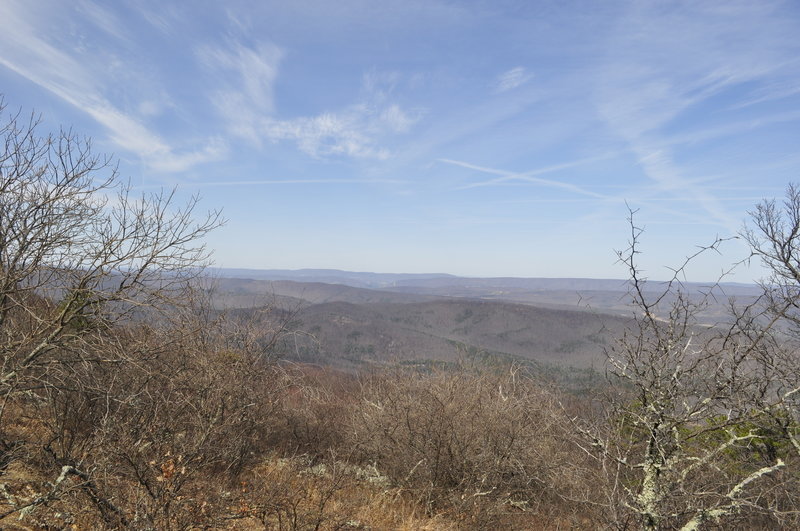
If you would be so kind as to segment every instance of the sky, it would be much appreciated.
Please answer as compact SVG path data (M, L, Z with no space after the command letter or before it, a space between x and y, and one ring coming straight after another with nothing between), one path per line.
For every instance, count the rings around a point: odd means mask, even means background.
M443 1L439 0L197 1L2 0L0 22L0 91L9 109L41 113L43 131L66 127L92 138L94 151L117 157L120 174L142 193L174 188L179 201L199 193L201 211L222 208L227 224L206 237L217 266L265 269L332 268L361 271L499 276L625 278L626 272L614 253L627 247L629 208L643 232L639 264L648 278L664 278L699 246L740 233L753 206L765 198L781 198L787 184L800 178L800 3L793 1ZM688 280L712 280L748 253L741 240L730 240L719 254L705 254L686 270ZM764 273L756 264L739 267L727 280L750 282Z

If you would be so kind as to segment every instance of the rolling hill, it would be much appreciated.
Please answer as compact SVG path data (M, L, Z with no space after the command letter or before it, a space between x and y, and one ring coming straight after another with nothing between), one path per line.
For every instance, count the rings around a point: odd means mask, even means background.
M270 306L284 318L291 316L292 334L281 344L281 355L291 359L356 371L376 365L447 362L467 358L518 360L537 364L548 370L585 370L602 365L605 350L621 332L632 316L626 281L586 279L465 278L444 275L389 275L322 270L285 271L281 270L236 270L224 277L229 270L219 270L213 299L216 308L239 308L242 312ZM700 315L710 325L724 320L727 297L735 296L742 300L751 301L758 291L754 286L728 284L716 288L719 295ZM683 287L697 300L707 287L702 284L688 284ZM654 282L647 286L655 293L664 286Z

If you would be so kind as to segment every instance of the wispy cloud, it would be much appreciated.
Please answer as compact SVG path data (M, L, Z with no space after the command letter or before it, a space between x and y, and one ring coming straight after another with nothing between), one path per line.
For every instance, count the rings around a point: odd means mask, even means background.
M497 79L494 85L494 91L497 93L503 93L514 89L528 82L533 76L533 74L529 73L526 68L519 66L502 73Z
M596 204L596 198L588 197L583 197L579 198L544 198L518 199L499 201L495 202L499 204L528 204L551 203L579 203ZM689 196L673 196L667 197L661 196L644 198L638 197L632 199L639 203L684 203L693 201L697 198ZM718 197L717 200L725 202L749 202L751 203L761 201L764 197L754 195L748 196ZM622 197L615 199L620 203L631 200Z
M778 123L800 121L800 110L765 115L754 118L729 122L721 126L705 128L678 134L663 135L662 138L663 143L670 146L684 144L689 144L719 139L719 138L736 135Z
M248 47L238 43L232 43L227 48L215 47L204 47L198 52L202 61L211 66L220 68L231 81L231 91L246 104L248 109L264 112L271 112L274 106L273 97L273 86L277 75L279 64L283 56L283 51L274 44L267 42L261 42L253 47Z
M274 84L278 74L279 66L284 54L280 48L270 42L261 42L251 47L231 40L222 46L202 46L196 51L199 61L217 74L217 88L211 93L211 100L228 124L234 134L248 139L256 145L261 141L260 124L262 117L274 111Z
M721 203L717 197L701 187L695 186L691 180L686 178L685 173L678 165L674 163L672 154L667 149L641 141L632 145L633 150L637 154L639 163L646 175L658 184L661 191L673 193L690 193L694 203L707 214L708 221L721 225L734 234L737 230L739 225L739 218L731 214Z
M357 158L373 158L384 160L389 157L389 151L376 145L369 135L371 112L363 106L356 106L339 113L326 113L312 117L304 117L288 120L265 119L262 128L263 134L272 141L294 140L300 150L314 157L321 157L331 155L344 155Z
M281 118L274 104L274 86L284 52L274 44L261 42L254 48L238 43L229 43L226 48L204 47L198 50L198 57L207 67L217 71L222 88L213 92L210 97L224 118L233 134L247 139L258 147L264 141L276 142L293 141L299 150L315 158L341 156L349 158L387 160L392 152L380 142L390 136L407 133L420 118L421 113L407 111L390 101L391 85L396 82L396 76L380 76L373 72L364 76L361 101L336 110L327 111L316 115Z
M404 111L396 104L391 104L382 111L380 115L380 119L387 126L390 131L401 133L405 133L419 120L419 116L413 116Z
M141 0L136 3L136 11L149 25L163 34L168 35L174 34L176 30L173 23L186 17L186 13L179 14L176 6L168 4L162 1L156 2L148 2Z
M362 185L366 186L380 184L388 184L397 185L408 184L408 181L395 179L339 179L333 178L331 179L275 179L259 180L225 181L193 182L191 187L236 187L259 186L284 185L336 185L340 184L353 185Z
M385 160L392 154L388 149L379 145L377 140L391 134L407 132L418 119L401 110L396 104L382 108L364 104L356 104L338 112L325 113L311 117L302 117L289 120L264 119L262 126L262 133L271 141L294 140L301 151L317 158L332 155L343 155L355 158L370 158Z
M448 159L438 159L439 162L454 165L488 174L498 175L500 177L470 184L457 188L461 190L502 184L512 182L526 182L564 190L578 194L607 200L611 197L568 183L540 178L535 176L555 172L608 158L610 154L597 157L592 157L536 169L524 172L513 172L471 164L466 162Z
M94 26L115 39L129 39L129 33L127 27L117 15L106 7L92 0L78 0L75 4L76 8L80 13L82 17L90 21Z
M30 21L33 16L41 16L41 10L35 14L27 9L23 3L11 3L4 5L4 16L0 18L0 64L24 78L47 90L69 104L86 113L108 130L111 140L123 149L137 154L150 167L159 171L183 171L198 163L214 160L222 156L226 150L219 140L214 139L197 150L180 151L170 145L133 115L116 106L107 99L102 88L95 80L106 79L108 73L94 71L81 59L76 51L49 42L44 34L34 28ZM116 22L111 16L99 13L95 22L105 26L105 30L112 31Z
M221 138L217 137L209 140L199 149L185 152L173 151L166 156L155 157L150 161L150 165L154 170L168 173L185 171L190 168L226 158L229 152L229 148L227 142Z
M789 80L782 80L778 82L772 83L754 90L750 97L732 106L732 108L737 109L743 108L759 104L796 96L800 93L800 83L795 79Z
M694 185L691 171L677 163L671 148L677 142L726 134L726 127L681 137L670 137L664 131L675 119L745 83L760 84L782 74L782 68L794 58L786 44L792 31L777 20L771 8L763 3L677 4L666 10L660 4L632 3L626 16L618 21L619 29L608 43L607 56L594 75L599 81L596 91L599 112L606 122L628 145L646 175L664 192L687 194L695 198L694 203L715 223L735 232L738 227L738 218L730 214L713 195ZM745 128L754 124L733 124Z

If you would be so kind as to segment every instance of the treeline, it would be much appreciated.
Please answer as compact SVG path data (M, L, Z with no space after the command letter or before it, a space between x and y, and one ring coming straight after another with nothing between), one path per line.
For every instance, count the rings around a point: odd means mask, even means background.
M744 237L772 274L759 301L744 308L731 304L731 319L713 328L698 326L705 300L681 294L682 264L660 293L648 289L636 262L641 234L631 215L631 246L618 256L630 272L632 309L628 328L607 352L608 383L578 397L513 364L465 363L459 366L390 368L358 376L277 360L278 345L291 338L291 316L281 312L216 312L209 305L201 269L207 257L200 238L221 223L218 212L198 216L196 199L178 206L170 194L136 195L120 181L107 160L93 155L88 144L67 131L56 136L38 136L36 120L10 115L0 128L4 146L0 162L0 527L11 529L687 529L716 528L771 529L800 527L800 459L798 333L800 299L800 193L790 186L785 203L758 204ZM704 250L713 252L724 242L716 241Z

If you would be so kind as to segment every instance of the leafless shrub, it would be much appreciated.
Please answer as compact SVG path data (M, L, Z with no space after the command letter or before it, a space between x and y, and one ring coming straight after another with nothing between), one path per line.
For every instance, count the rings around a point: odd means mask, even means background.
M287 392L284 398L283 409L277 414L280 424L275 434L274 447L281 450L285 455L304 455L313 459L322 458L334 450L343 456L348 455L347 438L350 428L351 412L357 401L357 383L355 377L332 370L300 365L289 364L283 366L283 375L287 384Z
M471 521L470 526L492 528L532 514L544 514L558 506L558 511L569 513L575 506L572 500L582 489L581 455L577 457L564 436L564 419L554 394L523 377L515 367L505 374L475 373L469 371L439 372L429 375L407 372L375 377L365 382L361 402L353 420L354 444L363 462L372 463L396 485L408 491L430 511L445 510Z

